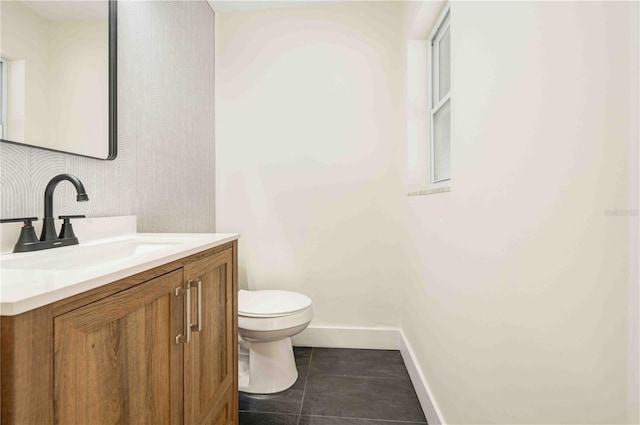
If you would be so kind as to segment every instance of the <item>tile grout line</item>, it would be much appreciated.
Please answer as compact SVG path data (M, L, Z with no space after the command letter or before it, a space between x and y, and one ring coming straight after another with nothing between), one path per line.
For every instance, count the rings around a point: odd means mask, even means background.
M375 379L387 379L400 380L411 381L410 377L403 378L397 377L372 376L362 375L352 375L330 374L323 374L319 373L315 375L317 376L340 377L344 378Z
M317 415L308 415L311 417L327 418L344 419L368 420L373 421L380 422L403 423L414 425L428 425L427 422L421 422L409 421L390 419L384 419L366 418L362 418L343 416L339 416Z
M305 382L303 390L303 394L301 402L300 411L299 410L297 425L300 425L301 415L303 407L305 397L306 393L306 389L310 373L311 367L311 362L312 360L314 347L311 347L311 351L308 366L307 373L305 378Z
M247 413L251 414L255 413L265 415L274 416L272 415L279 416L298 416L297 414L293 413L274 412L268 411L261 411L255 410L257 411L251 410L239 410L239 413Z

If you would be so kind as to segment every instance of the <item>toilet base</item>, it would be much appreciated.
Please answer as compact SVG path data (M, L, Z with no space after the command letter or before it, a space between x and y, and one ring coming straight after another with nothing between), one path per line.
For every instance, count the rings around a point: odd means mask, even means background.
M239 391L257 394L270 394L280 392L289 388L297 381L298 374L290 336L276 341L262 342L251 341L248 345L249 351L248 356L242 353L239 357Z

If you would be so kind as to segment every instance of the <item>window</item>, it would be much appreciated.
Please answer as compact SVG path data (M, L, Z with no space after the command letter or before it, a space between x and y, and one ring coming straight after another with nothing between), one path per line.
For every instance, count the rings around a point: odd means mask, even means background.
M451 57L450 6L444 2L438 10L434 10L433 2L418 2L421 4L415 8L413 23L407 28L405 75L406 93L407 193L409 197L449 192L451 188L450 156L451 134Z
M435 29L430 38L431 52L431 79L430 84L431 88L430 117L430 156L431 160L430 169L431 184L446 182L450 180L450 145L451 123L450 113L451 105L451 76L450 61L451 53L449 8L447 7L439 19Z

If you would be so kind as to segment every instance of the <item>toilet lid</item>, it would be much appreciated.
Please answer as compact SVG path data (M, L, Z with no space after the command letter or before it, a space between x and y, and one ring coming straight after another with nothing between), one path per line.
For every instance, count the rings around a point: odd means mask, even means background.
M252 291L240 290L238 293L238 313L243 316L262 317L280 316L293 314L309 307L312 303L310 298L302 294L294 292L281 290L266 290Z

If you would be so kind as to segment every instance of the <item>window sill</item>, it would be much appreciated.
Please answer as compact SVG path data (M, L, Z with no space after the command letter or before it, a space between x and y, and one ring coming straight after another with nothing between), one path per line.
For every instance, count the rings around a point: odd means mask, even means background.
M440 193L450 192L450 186L445 186L441 187L437 187L431 188L425 190L410 192L409 191L408 196L415 196L428 195Z

